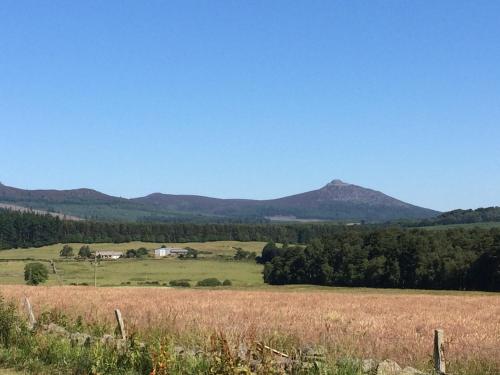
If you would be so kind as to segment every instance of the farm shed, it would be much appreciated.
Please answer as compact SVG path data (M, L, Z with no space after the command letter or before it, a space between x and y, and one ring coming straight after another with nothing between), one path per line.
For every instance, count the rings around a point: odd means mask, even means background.
M180 248L171 248L165 247L167 248L163 248L155 249L154 253L156 258L157 257L173 256L178 255L186 255L188 252L188 250Z
M123 253L122 252L112 251L97 251L96 254L96 256L102 259L107 259L114 260L118 259L123 256Z

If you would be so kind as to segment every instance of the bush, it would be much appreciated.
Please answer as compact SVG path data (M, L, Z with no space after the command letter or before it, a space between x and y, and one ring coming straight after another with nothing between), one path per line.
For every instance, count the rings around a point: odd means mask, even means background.
M90 258L92 255L90 247L87 245L85 245L81 247L78 253L78 256L82 258Z
M12 342L12 339L15 332L15 327L19 320L17 315L15 306L12 302L10 303L6 302L0 294L0 345L3 345L5 347L9 347Z
M208 279L203 279L205 280L198 281L197 286L210 287L215 287L220 286L223 284L216 278L206 278Z
M48 270L46 266L38 262L33 263L29 263L25 266L24 273L24 279L28 285L37 285L44 282L48 279Z
M60 252L60 256L63 257L73 257L74 255L73 249L72 247L68 245L64 245L64 246Z
M231 286L232 284L231 280L227 279L225 279L222 284L224 286Z
M143 247L142 247L138 249L130 249L126 251L125 257L128 258L142 258L147 257L149 253L147 249Z
M139 282L136 284L141 285L160 285L160 282L158 281L145 281L143 282Z
M240 261L242 260L255 261L256 257L257 257L255 252L246 251L240 248L236 248L236 252L234 256L233 257L234 260Z
M169 283L170 286L175 287L191 287L189 280L185 279L181 279L177 280L171 280Z

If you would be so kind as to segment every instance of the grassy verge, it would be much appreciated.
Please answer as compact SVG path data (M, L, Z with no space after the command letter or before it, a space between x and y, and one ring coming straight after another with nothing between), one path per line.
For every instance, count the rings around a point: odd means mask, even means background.
M108 327L88 327L79 319L71 323L63 314L42 314L42 322L31 331L18 314L14 305L6 303L0 299L0 366L10 367L36 374L153 374L157 375L196 374L218 374L222 375L245 374L335 374L356 375L361 374L359 361L345 360L341 362L331 362L327 360L316 361L312 363L297 356L284 362L282 356L279 361L273 354L257 346L247 346L234 349L222 333L212 334L208 340L201 339L196 349L182 348L176 345L175 336L164 333L159 334L147 343L140 343L133 334L127 341L114 340L105 342L98 338L79 344L61 334L61 329L66 334L81 328L96 333ZM49 327L54 321L60 324L57 331L48 331L43 327Z

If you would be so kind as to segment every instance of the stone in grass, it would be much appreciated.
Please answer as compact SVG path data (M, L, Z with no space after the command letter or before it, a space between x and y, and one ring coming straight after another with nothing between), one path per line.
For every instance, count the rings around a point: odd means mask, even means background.
M248 346L244 343L240 343L238 347L237 355L240 360L247 360L250 354Z
M114 344L115 339L112 335L106 334L102 336L100 340L101 344L106 345L110 345L110 346Z
M377 369L376 375L399 375L401 370L401 368L395 361L389 360L383 360L385 361L379 363Z
M184 353L185 353L185 348L181 346L175 346L174 349L174 351L176 355L180 355Z
M91 343L91 336L87 334L81 333L72 333L70 337L71 344L74 346L89 346Z
M376 372L378 363L373 359L366 359L362 361L361 365L361 369L364 374L373 374Z
M54 323L50 323L50 324L46 326L45 330L47 333L55 335L61 337L69 337L70 334L65 328Z
M308 344L301 348L302 359L307 360L320 360L325 358L327 352L325 348L321 346L317 345Z

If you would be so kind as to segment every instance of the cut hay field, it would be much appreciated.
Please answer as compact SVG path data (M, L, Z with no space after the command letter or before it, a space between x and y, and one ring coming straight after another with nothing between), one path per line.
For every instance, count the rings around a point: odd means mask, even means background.
M421 368L428 367L432 356L433 329L444 328L446 341L446 355L451 373L455 363L486 360L500 366L500 295L467 293L459 295L440 295L420 293L385 293L379 290L358 292L354 289L338 292L333 288L328 292L310 290L305 292L276 288L272 290L185 290L162 288L116 288L4 286L0 286L0 294L19 302L25 295L29 297L37 312L50 309L57 309L74 318L80 315L89 323L114 325L113 309L120 308L131 332L139 332L143 339L158 332L173 334L192 342L218 331L223 331L232 342L264 340L278 348L286 348L292 345L321 344L333 353L354 355L359 358L391 358L405 365L417 365Z

